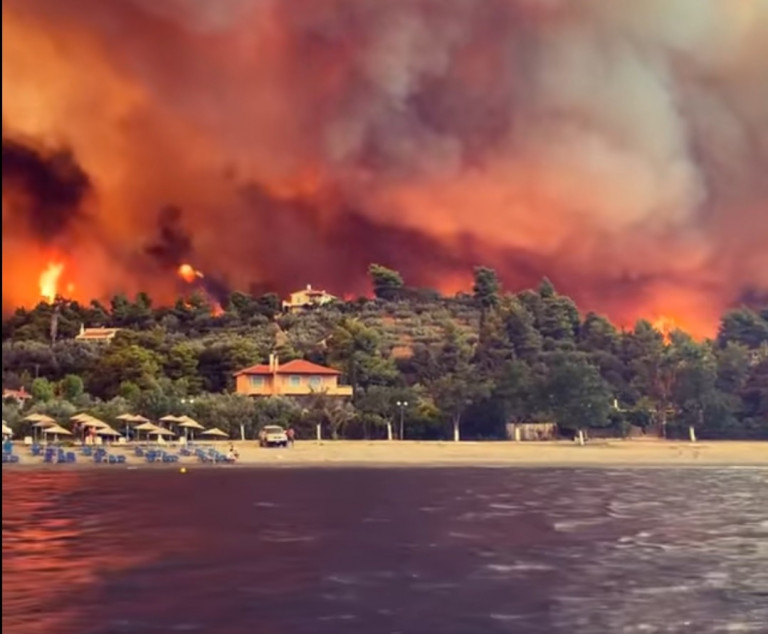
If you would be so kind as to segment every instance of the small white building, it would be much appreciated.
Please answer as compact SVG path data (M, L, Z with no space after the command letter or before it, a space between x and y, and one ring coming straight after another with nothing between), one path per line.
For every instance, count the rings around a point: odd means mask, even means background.
M521 441L533 441L556 440L558 431L556 423L544 422L530 423L507 423L507 437L512 440Z
M79 341L93 341L110 342L120 330L119 328L104 328L100 327L94 328L86 328L81 324L80 333L74 338Z
M304 289L291 293L288 299L282 302L283 309L288 312L297 312L305 309L324 305L339 299L323 290L315 290L309 285Z

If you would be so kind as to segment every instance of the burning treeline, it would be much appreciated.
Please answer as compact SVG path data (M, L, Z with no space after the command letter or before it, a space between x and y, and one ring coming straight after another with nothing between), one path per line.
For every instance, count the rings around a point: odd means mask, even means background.
M39 275L51 265L62 264L61 279L80 300L145 289L163 301L179 293L178 267L188 263L221 288L270 288L281 292L313 281L339 293L365 291L365 265L376 260L400 269L411 282L451 291L468 287L472 264L495 266L509 288L532 284L545 274L586 308L604 311L618 321L667 313L695 332L709 333L721 309L768 291L768 7L757 0L667 0L619 3L611 0L234 0L205 3L140 0L3 0L3 305L37 302Z

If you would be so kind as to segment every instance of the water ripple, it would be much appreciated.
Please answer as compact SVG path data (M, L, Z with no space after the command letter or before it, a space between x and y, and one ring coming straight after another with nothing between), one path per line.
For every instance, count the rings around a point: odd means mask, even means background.
M708 468L704 469L354 470L350 469L212 470L180 478L172 472L12 471L3 472L3 627L16 634L130 632L306 632L331 634L427 631L451 634L509 632L569 634L768 632L768 470Z

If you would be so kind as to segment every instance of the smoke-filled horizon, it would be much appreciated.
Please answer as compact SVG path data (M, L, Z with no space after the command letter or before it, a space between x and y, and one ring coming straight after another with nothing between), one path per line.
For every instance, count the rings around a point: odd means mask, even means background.
M186 261L232 288L261 287L284 291L310 283L337 293L365 292L367 263L378 262L399 269L409 283L452 291L470 288L473 265L494 266L510 290L529 286L546 274L586 310L597 310L618 321L669 314L695 332L710 334L722 309L768 293L768 13L765 0L581 0L221 0L217 2L130 0L3 0L3 305L35 303L37 274L54 255L64 261L79 298L145 290L162 300L178 292L174 268Z

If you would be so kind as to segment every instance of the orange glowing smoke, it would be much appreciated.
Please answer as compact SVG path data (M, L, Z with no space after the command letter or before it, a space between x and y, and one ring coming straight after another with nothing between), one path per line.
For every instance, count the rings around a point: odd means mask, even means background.
M670 337L673 332L677 330L682 330L680 323L674 318L666 315L662 315L655 319L652 323L654 329L661 333L666 344L670 343Z
M204 275L189 264L184 263L180 266L177 271L179 276L186 282L192 284L198 279L202 279Z
M60 278L64 270L64 264L59 262L51 262L41 274L39 278L39 282L40 296L48 303L53 303L58 295L58 286Z
M193 285L200 273L188 263L163 276L143 249L167 236L161 267L188 259L203 263L210 278L224 278L231 288L266 287L283 292L299 288L307 272L333 292L362 291L367 264L381 262L400 270L409 284L452 292L471 289L471 266L481 263L496 268L509 291L532 287L546 274L581 306L628 324L641 315L674 314L693 334L714 335L719 312L768 289L768 199L765 194L766 154L754 135L768 126L768 112L762 105L768 62L768 6L757 2L683 3L682 13L668 11L668 3L562 2L504 0L432 3L427 1L366 3L353 0L274 2L205 3L75 0L3 0L3 132L43 149L65 145L88 178L91 197L75 198L23 167L3 181L3 271L3 298L8 307L37 300L35 288L12 277L36 276L40 263L29 255L62 244L89 276L77 282L82 300L147 290L159 303L173 302L181 279ZM184 210L176 227L159 226L157 211L170 204ZM126 37L113 37L117 23Z

